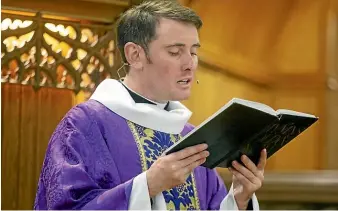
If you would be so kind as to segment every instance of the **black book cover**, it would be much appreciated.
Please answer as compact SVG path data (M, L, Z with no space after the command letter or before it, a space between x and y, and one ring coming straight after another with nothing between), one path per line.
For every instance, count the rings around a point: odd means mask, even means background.
M240 157L244 153L257 164L260 155L260 151L266 147L268 158L292 140L315 122L317 121L318 117L303 116L288 114L281 114L277 115L276 112L268 112L235 101L222 109L211 117L206 122L189 133L181 140L166 151L165 154L169 154L183 149L187 147L203 143L207 143L210 154L206 161L202 166L209 168L220 167L230 167L233 160L238 160L241 164Z

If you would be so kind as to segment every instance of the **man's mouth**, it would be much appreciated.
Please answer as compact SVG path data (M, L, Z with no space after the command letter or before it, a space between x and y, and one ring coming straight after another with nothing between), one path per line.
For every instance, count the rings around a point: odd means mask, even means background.
M183 79L185 80L181 80L176 83L181 84L183 84L184 85L189 83L190 81L190 79Z

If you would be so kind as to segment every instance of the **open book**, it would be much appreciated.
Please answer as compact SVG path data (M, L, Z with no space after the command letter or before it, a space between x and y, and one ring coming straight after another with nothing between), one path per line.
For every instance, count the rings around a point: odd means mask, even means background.
M206 161L202 166L209 168L220 167L230 167L233 160L236 160L241 163L240 156L244 154L248 156L253 162L257 164L259 160L261 150L266 147L268 158L279 150L318 120L318 117L310 114L284 109L275 110L265 104L236 98L234 98L224 106L164 152L165 154L169 154L178 151L187 147L203 143L207 143L210 154Z

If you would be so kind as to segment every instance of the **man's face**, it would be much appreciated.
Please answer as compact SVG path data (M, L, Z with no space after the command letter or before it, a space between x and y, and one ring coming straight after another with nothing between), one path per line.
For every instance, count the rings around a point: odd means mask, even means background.
M191 86L194 80L194 74L198 64L197 51L199 44L198 32L196 28L193 24L187 24L168 19L161 19L156 30L156 39L148 45L150 63L144 60L143 65L144 69L142 79L145 83L142 85L147 86L147 90L152 92L152 96L158 101L174 100L178 101L187 99L190 95Z

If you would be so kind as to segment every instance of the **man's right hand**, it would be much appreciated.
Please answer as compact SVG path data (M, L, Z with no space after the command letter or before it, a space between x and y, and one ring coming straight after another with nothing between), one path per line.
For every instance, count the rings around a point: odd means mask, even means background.
M147 171L146 175L148 184L149 193L150 197L154 197L159 193L165 190L167 190L184 183L190 174L195 168L204 163L209 155L206 144L199 144L201 145L192 146L171 154L159 157L152 165Z

